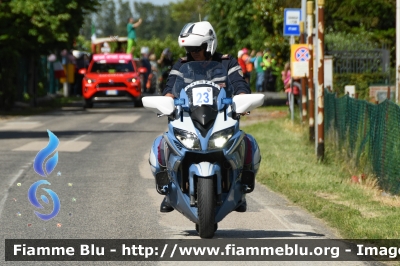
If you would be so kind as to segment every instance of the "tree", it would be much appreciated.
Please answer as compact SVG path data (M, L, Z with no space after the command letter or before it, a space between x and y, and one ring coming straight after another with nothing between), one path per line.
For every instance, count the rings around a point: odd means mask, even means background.
M187 23L192 22L200 21L205 19L207 13L206 12L206 8L208 0L186 0L179 2L170 4L171 12L171 16L173 20Z
M185 22L177 22L172 19L170 15L170 9L168 5L157 6L150 3L135 2L134 5L135 10L138 15L134 19L141 17L143 21L136 31L138 38L142 38L148 40L154 37L158 38L162 40L166 38L167 35L178 36L181 29L184 26Z
M96 27L95 18L95 14L93 13L86 15L84 19L84 22L80 30L80 35L84 36L87 40L90 40L93 33L93 30L94 32Z
M327 14L325 21L325 25L328 32L333 32L358 33L368 32L373 33L370 40L382 44L385 43L394 47L395 38L396 6L396 0L376 0L372 1L368 0L336 0L334 1L326 1L325 14Z
M238 50L244 47L251 49L260 50L269 49L277 56L287 60L289 56L288 41L283 35L283 16L284 8L291 7L299 7L300 2L292 0L270 1L258 0L250 1L232 0L228 6L224 0L210 0L207 4L207 12L209 20L212 24L217 32L219 49L230 53L236 55Z
M99 4L99 0L62 0L58 1L48 0L30 0L24 1L10 0L8 1L2 1L1 5L6 8L1 10L9 10L8 18L6 22L9 26L4 32L0 32L0 37L2 40L13 44L14 49L23 54L37 53L46 53L51 50L71 47L74 39L78 34L83 22L84 18L90 11L94 11ZM6 44L2 42L2 45Z
M115 4L113 0L107 0L102 4L101 8L97 14L96 19L96 30L101 32L101 37L106 37L118 35L117 32L116 12L116 8Z
M120 36L126 36L127 34L127 23L129 18L132 17L132 12L129 2L124 2L121 0L119 0L119 6L118 15L119 21L117 27L117 35Z
M99 5L100 0L28 0L24 1L12 0L1 0L0 5L0 39L0 84L7 84L6 88L1 85L0 100L1 106L9 106L12 102L17 80L17 63L18 56L25 60L29 70L27 77L29 81L29 92L34 99L35 96L35 75L35 67L37 63L39 55L46 55L50 52L72 47L74 39L78 34L83 22L85 16L96 9Z

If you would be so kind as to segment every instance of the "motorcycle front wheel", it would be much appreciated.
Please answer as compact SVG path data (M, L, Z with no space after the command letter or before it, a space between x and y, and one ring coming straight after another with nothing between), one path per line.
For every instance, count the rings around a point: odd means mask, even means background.
M218 224L216 222L214 225L214 232L216 232L218 228ZM199 232L199 226L197 223L195 226L196 231Z
M199 223L198 228L199 236L202 238L211 238L214 236L215 216L215 211L216 201L214 187L214 183L212 177L205 178L199 176L197 184L197 202Z

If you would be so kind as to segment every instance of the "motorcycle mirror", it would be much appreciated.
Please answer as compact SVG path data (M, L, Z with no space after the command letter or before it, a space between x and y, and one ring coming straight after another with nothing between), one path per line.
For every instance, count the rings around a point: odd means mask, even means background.
M260 106L263 105L264 101L264 94L243 94L239 95L235 95L233 98L233 110L237 113L247 113Z

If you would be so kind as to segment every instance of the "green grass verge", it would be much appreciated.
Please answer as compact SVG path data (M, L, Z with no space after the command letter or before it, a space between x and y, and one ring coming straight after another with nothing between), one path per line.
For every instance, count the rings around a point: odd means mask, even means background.
M400 201L395 197L388 196L374 186L375 182L370 177L360 183L351 183L352 173L356 172L334 149L333 145L325 144L326 153L324 162L317 162L314 145L308 141L308 127L290 121L288 114L283 117L271 119L243 127L244 131L251 134L256 138L261 150L262 160L260 169L257 175L257 180L271 189L284 195L293 202L306 209L338 230L343 238L356 239L398 239L400 232L400 224L397 220L400 216ZM266 118L273 108L269 107L256 109L258 115L264 112Z

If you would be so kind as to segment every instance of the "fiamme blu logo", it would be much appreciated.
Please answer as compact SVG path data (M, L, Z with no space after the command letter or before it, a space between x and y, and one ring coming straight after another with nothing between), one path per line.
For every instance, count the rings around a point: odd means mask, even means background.
M48 178L49 176L55 168L58 162L58 151L55 151L59 144L59 139L49 130L47 130L49 139L47 146L38 152L34 160L33 166L36 173L43 177ZM53 202L53 208L52 212L48 214L44 214L38 211L33 212L41 219L46 221L51 219L55 217L58 213L60 209L60 202L57 194L53 190L46 188L41 188L38 193L39 186L44 185L51 185L51 183L46 180L40 180L31 185L28 191L28 198L32 205L38 209L45 209L39 201L36 195L44 191L50 196L51 202ZM45 195L41 194L40 199L46 204L50 204L49 198Z

